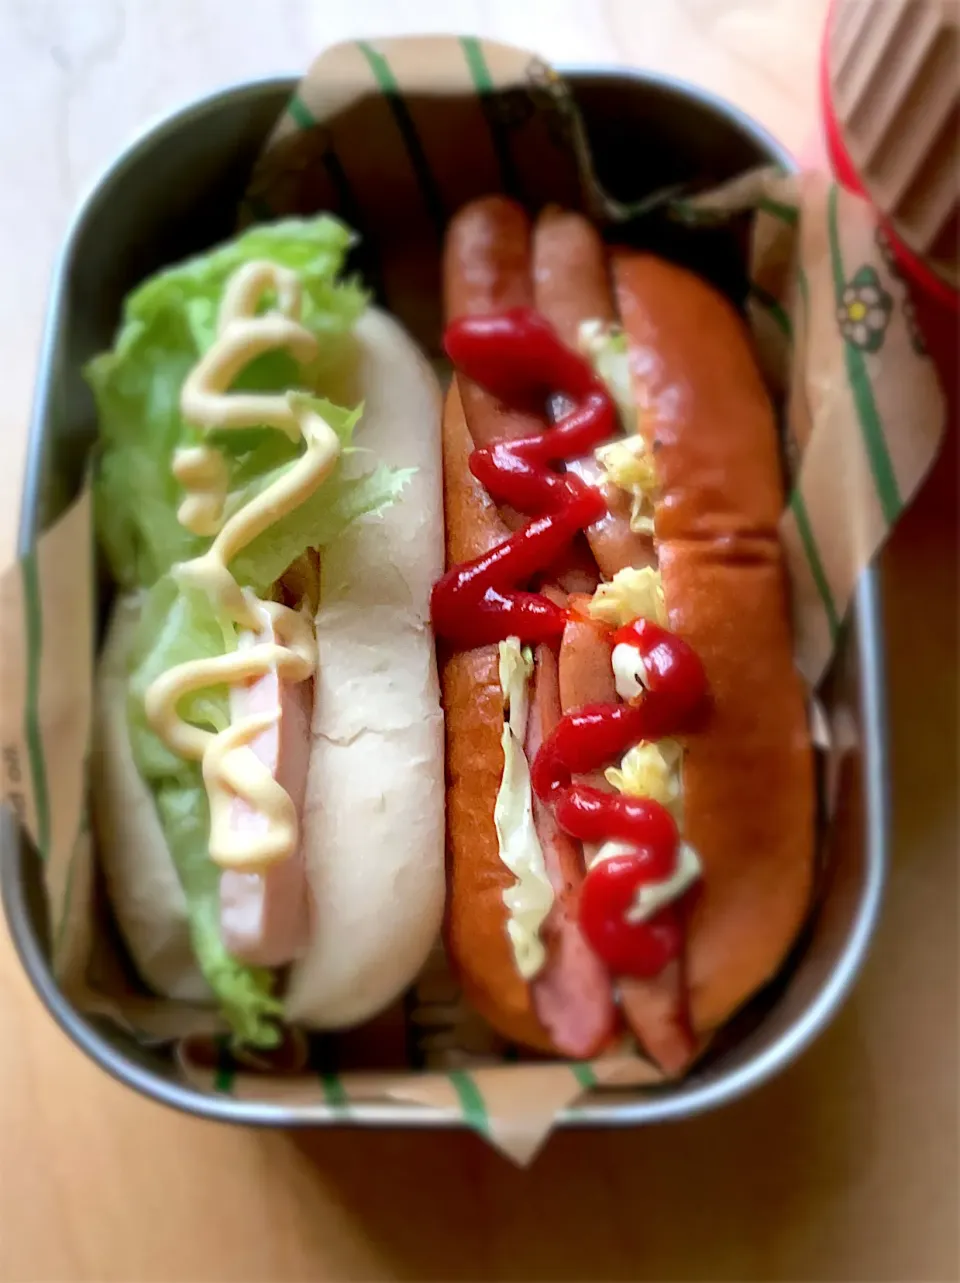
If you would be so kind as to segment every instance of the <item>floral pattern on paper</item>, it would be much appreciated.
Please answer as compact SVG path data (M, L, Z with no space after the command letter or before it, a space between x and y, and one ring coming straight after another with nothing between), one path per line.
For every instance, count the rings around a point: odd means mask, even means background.
M837 313L839 328L845 340L863 351L876 352L882 345L893 306L893 299L882 286L875 268L865 264L848 281L843 291Z

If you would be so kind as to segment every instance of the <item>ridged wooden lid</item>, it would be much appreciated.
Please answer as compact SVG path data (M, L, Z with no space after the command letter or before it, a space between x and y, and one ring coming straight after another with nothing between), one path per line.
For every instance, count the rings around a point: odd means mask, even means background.
M954 288L960 287L960 0L836 0L828 34L827 65L833 107L841 137L866 192L906 246Z

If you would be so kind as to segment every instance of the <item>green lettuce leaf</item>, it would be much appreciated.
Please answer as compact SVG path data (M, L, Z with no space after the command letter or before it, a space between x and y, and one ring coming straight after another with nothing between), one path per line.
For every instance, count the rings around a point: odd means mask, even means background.
M223 945L219 925L219 871L208 855L209 809L200 764L184 760L173 753L155 736L146 719L143 700L147 687L160 674L185 661L227 653L236 644L232 628L224 628L202 593L182 593L169 575L158 581L145 597L129 660L128 720L131 748L139 773L151 788L170 854L188 904L192 944L199 968L210 986L238 1044L267 1049L280 1039L276 1022L283 1005L273 996L274 978L270 971L246 966L232 957ZM228 691L224 686L200 691L182 701L179 710L187 720L217 730L229 723Z
M149 783L180 777L190 764L169 750L152 731L146 719L144 700L147 689L155 679L178 664L228 653L236 646L236 634L232 625L218 618L205 595L197 591L183 591L171 576L165 576L146 593L131 653L128 716L132 750L141 776ZM180 701L179 712L189 722L216 731L224 729L230 722L228 694L226 685L198 691Z
M219 870L208 856L209 809L199 764L190 764L181 781L160 783L155 792L158 813L190 910L191 942L201 971L216 996L237 1044L266 1050L277 1045L281 1036L276 1020L282 1013L282 1002L274 995L275 977L271 970L244 965L231 956L221 940L219 916Z
M278 520L240 552L229 567L238 582L262 596L302 552L309 548L321 548L330 544L355 520L364 515L381 511L399 497L415 469L392 469L380 464L364 475L349 475L346 466L348 459L358 453L351 446L353 432L362 415L363 406L349 411L320 398L304 396L296 398L325 420L339 437L343 451L333 472L310 499ZM289 465L281 462L270 468L261 467L238 496L237 508L241 507L280 476ZM264 460L268 462L269 442L262 447Z
M353 236L347 227L328 215L308 220L289 220L253 229L211 252L156 274L129 295L113 349L92 359L85 372L94 393L100 424L100 461L95 488L98 534L115 579L125 588L149 587L177 562L199 554L207 542L185 530L176 519L182 491L170 472L174 449L201 439L198 432L184 423L179 412L180 389L191 368L214 341L217 315L224 285L238 265L265 258L296 271L303 287L302 322L320 338L320 355L315 365L301 370L287 353L269 353L252 362L233 386L268 392L296 388L333 394L344 385L344 366L351 361L351 329L366 305L366 295L355 282L338 279ZM292 458L297 450L278 433L267 428L211 434L211 441L230 456L232 490L237 469L243 485L254 478L252 457L264 448L270 468Z
M607 323L599 319L590 319L581 323L578 334L578 345L593 367L598 376L605 382L618 407L622 430L629 435L637 432L637 408L632 382L626 333L619 325Z

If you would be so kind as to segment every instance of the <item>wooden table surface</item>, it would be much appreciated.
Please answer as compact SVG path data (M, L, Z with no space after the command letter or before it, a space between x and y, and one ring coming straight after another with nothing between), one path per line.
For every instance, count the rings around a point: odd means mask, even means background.
M0 933L0 1281L77 1280L510 1279L938 1280L958 1278L957 1237L957 498L955 453L945 461L885 556L896 803L893 868L882 929L858 991L829 1032L792 1070L744 1102L686 1125L554 1138L532 1171L517 1173L471 1136L335 1132L299 1137L249 1133L195 1122L138 1099L84 1060L44 1014ZM314 0L0 0L0 64L5 90L0 119L0 338L5 392L0 407L0 554L10 556L38 338L52 258L78 196L133 131L155 114L216 85L263 73L301 69L322 45L345 36L458 27L532 46L554 59L626 63L672 71L726 94L799 150L814 131L816 54L825 0L355 0L342 9Z

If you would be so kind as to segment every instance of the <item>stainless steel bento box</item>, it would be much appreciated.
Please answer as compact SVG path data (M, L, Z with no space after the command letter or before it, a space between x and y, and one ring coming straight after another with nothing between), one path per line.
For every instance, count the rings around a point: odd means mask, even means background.
M92 398L80 374L86 359L111 343L123 296L148 273L229 235L254 159L296 84L292 77L244 84L204 98L151 127L120 156L98 183L75 219L57 265L41 354L18 545L21 556L77 492L96 425ZM596 1093L561 1116L561 1125L624 1125L686 1116L736 1098L786 1065L825 1027L849 991L863 960L877 920L887 858L888 794L878 575L871 569L862 576L840 656L826 691L827 704L855 733L834 785L839 791L820 903L782 976L736 1020L734 1028L684 1082L641 1094ZM653 189L693 180L713 184L759 163L793 164L773 139L732 107L689 85L642 73L565 69L588 128L600 181L621 201L637 200ZM110 1023L78 1015L57 989L49 970L42 883L36 858L6 816L2 836L2 897L19 956L41 999L71 1038L113 1076L149 1096L207 1118L276 1126L314 1125L343 1120L329 1105L276 1105L203 1093L180 1082L168 1052L141 1045ZM743 274L733 237L728 232L699 239L708 257L691 262L736 295ZM441 1113L411 1104L354 1105L351 1122L376 1125L442 1125L452 1120ZM690 259L689 239L658 247Z

